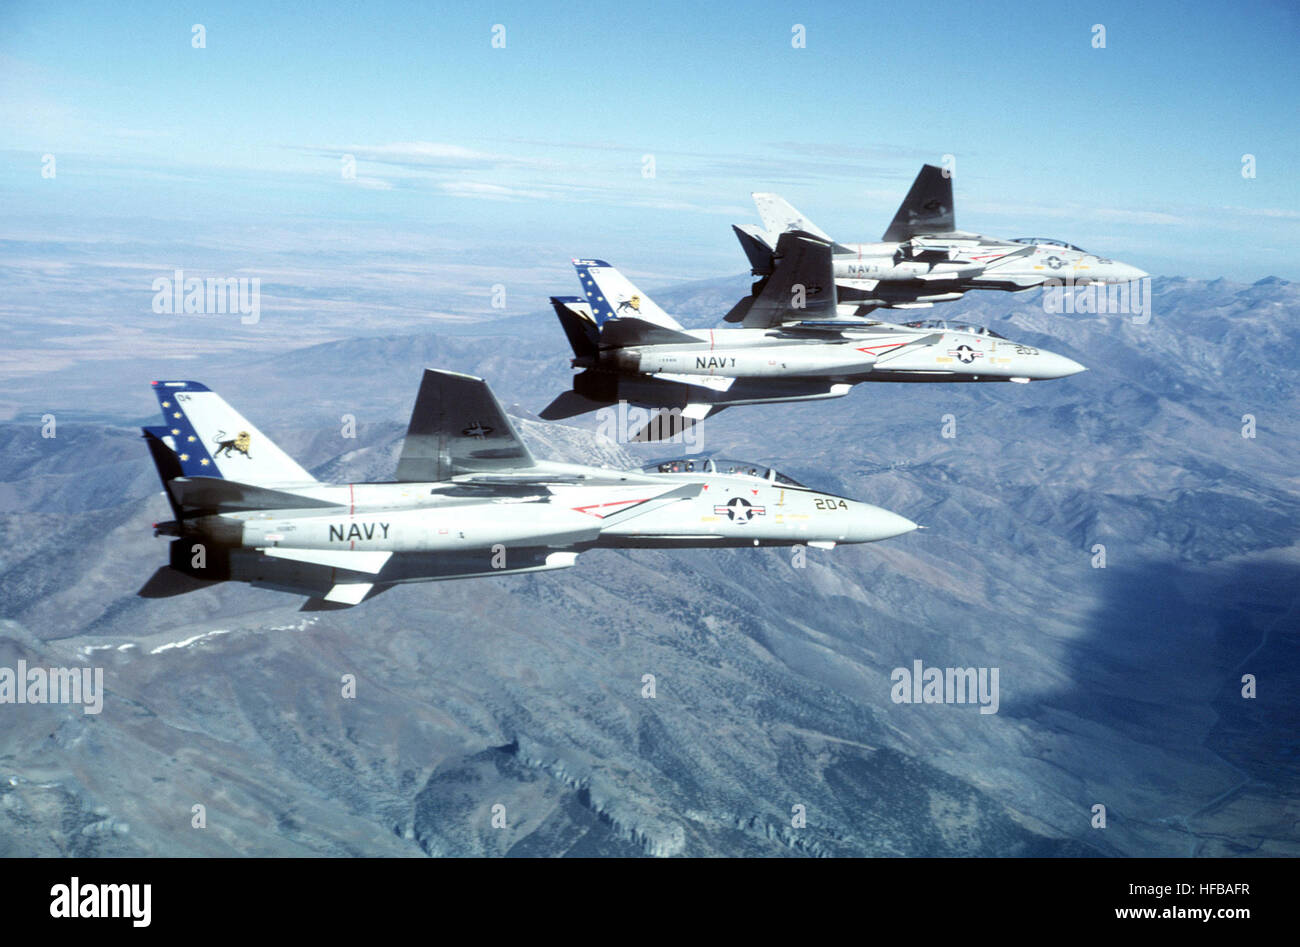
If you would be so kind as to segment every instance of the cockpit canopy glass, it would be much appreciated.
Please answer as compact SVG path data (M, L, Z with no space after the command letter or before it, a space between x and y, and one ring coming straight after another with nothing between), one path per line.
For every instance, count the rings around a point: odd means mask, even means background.
M942 319L929 319L910 322L903 325L908 328L925 330L950 331L966 332L1001 339L1006 338L990 328L972 324Z
M646 473L717 474L736 476L749 476L786 486L805 487L798 481L767 466L751 462L731 459L694 456L663 460L643 466L641 471Z
M1013 242L1030 245L1056 246L1065 249L1081 252L1087 252L1080 247L1054 238L1029 237L1025 238L1014 238Z

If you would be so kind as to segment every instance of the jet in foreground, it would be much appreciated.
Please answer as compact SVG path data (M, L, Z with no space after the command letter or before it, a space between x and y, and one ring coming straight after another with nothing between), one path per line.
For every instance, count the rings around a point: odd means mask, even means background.
M878 507L817 491L759 464L691 457L626 471L534 460L482 378L429 369L424 374L392 483L325 484L316 480L218 395L193 380L153 382L166 424L142 428L175 518L155 526L155 534L173 536L169 566L161 568L139 593L148 598L179 594L215 581L234 580L310 596L306 609L352 606L396 583L551 570L572 566L580 553L593 548L683 548L805 544L820 547L884 540L918 528L912 521Z
M773 273L779 234L794 231L809 233L834 244L834 274L841 304L852 304L860 316L876 308L922 308L959 298L967 291L979 289L1017 291L1039 286L1051 279L1065 284L1120 283L1143 279L1147 274L1135 267L1091 254L1072 244L1048 238L1001 239L956 230L951 176L936 166L924 165L879 243L838 244L779 196L767 193L752 194L764 226L732 225L759 281ZM740 322L746 313L742 303L726 319Z
M1086 370L1079 363L1036 347L1017 343L983 327L930 320L903 325L840 317L830 242L807 233L787 232L777 239L778 266L747 305L742 328L687 330L613 267L600 260L574 260L585 297L552 297L551 302L574 351L573 367L585 369L574 377L572 390L563 393L540 413L546 419L569 417L621 401L678 412L667 431L658 417L632 439L649 440L671 435L723 408L735 405L843 397L856 384L871 381L910 382L1024 382L1065 377Z

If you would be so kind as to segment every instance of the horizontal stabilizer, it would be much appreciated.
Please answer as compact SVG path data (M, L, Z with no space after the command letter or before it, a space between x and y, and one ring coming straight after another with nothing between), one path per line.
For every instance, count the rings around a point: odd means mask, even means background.
M750 294L739 298L733 306L723 317L723 321L730 323L742 323L770 280L771 273L761 277L752 284Z
M681 414L666 410L662 410L655 413L646 424L629 439L632 443L646 443L681 438L694 427L695 421Z
M549 421L559 420L596 410L612 402L597 401L587 398L575 391L570 390L562 393L558 396L538 414L540 418Z
M218 584L220 580L205 580L168 566L159 567L146 583L138 590L137 595L143 598L166 598L185 594Z
M666 409L658 412L629 440L640 443L668 440L683 436L693 428L696 422L702 420L709 415L723 409L725 405L698 403L690 403L679 409Z
M271 557L367 574L378 574L393 555L391 551L364 551L341 549L337 550L288 548L284 547L267 547L258 550L264 554Z

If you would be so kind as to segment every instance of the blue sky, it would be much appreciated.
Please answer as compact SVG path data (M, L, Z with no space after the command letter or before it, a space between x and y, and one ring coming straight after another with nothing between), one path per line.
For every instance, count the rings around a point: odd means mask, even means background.
M603 256L652 282L740 272L747 267L727 224L754 220L749 191L778 190L827 231L844 240L877 239L921 163L955 155L958 226L1002 236L1057 236L1166 275L1299 278L1300 15L1284 3L1048 3L895 5L751 3L724 8L702 4L497 3L445 9L423 4L41 4L12 0L0 10L0 191L8 208L0 237L86 243L106 231L147 244L158 233L283 235L281 250L313 254L317 230L377 246L380 235L464 239L467 254L498 258L570 292L569 256ZM39 175L44 154L57 157L56 179ZM807 48L792 48L792 25L806 26ZM192 48L192 24L206 27L206 49ZM1257 178L1240 175L1246 153L1256 155ZM505 49L491 47L493 24L505 26ZM356 179L341 174L344 153L356 157ZM1106 28L1106 48L1092 48L1094 23ZM643 176L644 155L654 155L655 175Z

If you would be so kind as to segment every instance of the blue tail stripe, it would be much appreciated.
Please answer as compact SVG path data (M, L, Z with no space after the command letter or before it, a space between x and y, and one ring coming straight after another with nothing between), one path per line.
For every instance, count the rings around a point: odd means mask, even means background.
M593 266L602 267L609 267L604 261L592 260L574 260L573 263L578 274L585 298L591 307L598 326L603 326L607 320L618 318L610 304L601 293L599 288L590 271Z
M203 444L184 410L182 400L177 397L177 393L210 391L205 385L191 381L154 381L153 386L163 413L166 426L158 436L170 435L182 472L186 476L200 476L222 478L222 474L218 468L207 446Z

